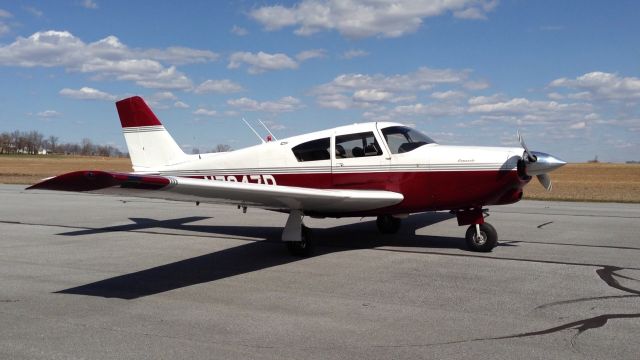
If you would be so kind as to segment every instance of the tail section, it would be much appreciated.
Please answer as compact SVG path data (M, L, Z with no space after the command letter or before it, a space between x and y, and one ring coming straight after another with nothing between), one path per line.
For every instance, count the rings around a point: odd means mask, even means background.
M135 171L151 171L157 168L169 165L177 164L185 161L188 157L180 148L155 115L140 96L136 96L116 102L117 109L123 130L133 167Z

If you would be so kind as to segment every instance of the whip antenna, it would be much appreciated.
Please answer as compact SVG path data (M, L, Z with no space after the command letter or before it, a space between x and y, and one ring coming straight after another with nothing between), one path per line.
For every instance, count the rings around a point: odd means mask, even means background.
M258 120L258 121L267 131L271 136L273 140L279 140L276 137L263 122L259 119Z
M265 142L262 138L252 126L246 121L244 117L243 116L242 120L252 131L258 138L261 142L261 143L265 143Z

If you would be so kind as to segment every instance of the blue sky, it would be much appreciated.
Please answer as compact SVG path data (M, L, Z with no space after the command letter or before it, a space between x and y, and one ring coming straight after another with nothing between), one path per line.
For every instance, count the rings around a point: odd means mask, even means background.
M350 123L368 121L396 121L415 126L442 144L516 145L516 130L521 129L531 149L548 152L570 161L586 161L597 155L601 161L640 160L640 1L543 1L502 0L374 1L189 1L183 2L76 0L68 1L0 1L0 131L37 130L65 141L79 141L84 138L126 150L113 101L132 95L142 95L187 153L194 147L206 152L221 143L237 148L255 144L257 140L240 119L265 121L279 138Z

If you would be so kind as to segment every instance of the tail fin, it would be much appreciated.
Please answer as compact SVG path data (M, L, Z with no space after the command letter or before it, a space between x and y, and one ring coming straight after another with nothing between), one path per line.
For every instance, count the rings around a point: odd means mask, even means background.
M180 163L186 160L187 156L180 148L141 97L135 96L116 102L116 105L125 138L134 170L139 171L152 170L159 167Z

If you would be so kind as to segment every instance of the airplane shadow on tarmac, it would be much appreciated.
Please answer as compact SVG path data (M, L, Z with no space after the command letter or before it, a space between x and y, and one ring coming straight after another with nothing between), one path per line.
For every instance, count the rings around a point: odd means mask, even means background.
M133 299L156 294L197 284L204 283L298 261L305 259L290 255L285 249L280 239L282 227L221 226L209 225L187 225L187 223L206 219L206 217L190 217L160 221L150 219L132 218L133 224L67 232L59 235L76 236L118 231L131 231L161 234L157 229L184 230L194 232L260 238L265 240L247 240L246 244L196 257L59 291L55 293L94 296L110 298ZM342 251L372 248L388 245L413 247L465 249L464 238L416 235L416 230L455 217L447 213L426 213L414 215L403 221L403 225L399 233L394 235L382 235L377 232L375 221L368 221L329 228L313 228L313 235L317 242L315 256ZM175 234L175 236L203 236L195 235Z

